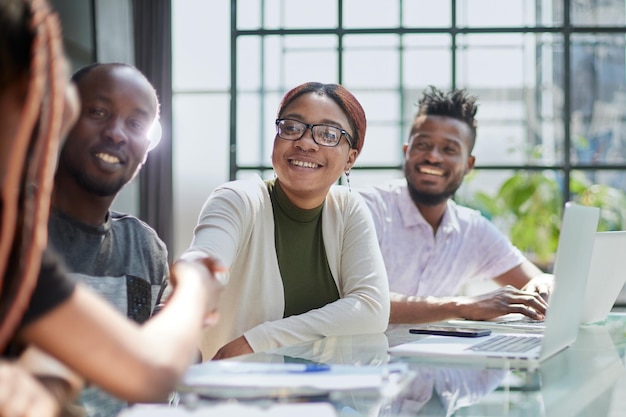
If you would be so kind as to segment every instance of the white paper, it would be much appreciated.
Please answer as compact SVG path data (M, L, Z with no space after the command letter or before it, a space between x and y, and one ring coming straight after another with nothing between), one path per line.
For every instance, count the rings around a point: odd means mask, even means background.
M231 404L224 404L203 406L195 410L188 410L183 407L170 407L166 405L137 405L123 411L117 417L240 417L244 416L249 417L291 417L295 416L302 417L336 417L337 413L330 403L320 403L274 404L268 407L262 407L233 403Z
M289 372L293 364L240 362L234 361L208 361L191 367L183 377L182 386L189 387L281 388L286 387L293 388L304 387L327 391L373 389L382 389L384 385L398 380L405 377L408 371L407 365L403 363L396 363L378 367L369 366L331 365L330 370L315 372Z

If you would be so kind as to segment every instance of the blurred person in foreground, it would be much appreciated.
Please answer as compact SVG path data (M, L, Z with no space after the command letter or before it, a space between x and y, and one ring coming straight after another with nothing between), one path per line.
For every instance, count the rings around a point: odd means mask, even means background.
M63 55L59 20L45 0L0 0L0 165L1 169L0 242L0 348L3 358L0 364L0 416L54 416L81 386L76 380L84 379L127 401L146 402L165 400L194 357L201 328L216 321L215 308L221 287L212 274L220 267L206 258L193 263L181 261L173 265L170 275L174 290L168 304L158 315L141 326L130 321L86 287L69 279L63 266L46 246L50 197L57 155L63 138L76 119L79 101L74 87L68 83L67 63ZM60 390L47 389L46 379L61 374ZM3 395L12 391L21 395ZM7 373L18 377L6 377Z

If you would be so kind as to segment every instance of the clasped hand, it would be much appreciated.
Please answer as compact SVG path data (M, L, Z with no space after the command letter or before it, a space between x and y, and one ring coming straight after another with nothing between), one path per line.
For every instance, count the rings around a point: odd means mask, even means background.
M57 416L60 410L60 406L54 396L49 392L28 372L18 364L5 361L0 361L0 417L52 417Z
M216 360L225 359L237 356L253 353L253 351L245 336L241 336L221 347L212 359L212 360Z
M203 323L205 327L213 326L218 322L219 318L217 307L220 295L223 289L223 284L215 277L227 271L217 260L207 257L191 260L184 260L175 262L170 269L170 282L175 288L178 282L183 279L186 275L192 271L200 276L202 282L207 295L207 299L205 309L205 317Z

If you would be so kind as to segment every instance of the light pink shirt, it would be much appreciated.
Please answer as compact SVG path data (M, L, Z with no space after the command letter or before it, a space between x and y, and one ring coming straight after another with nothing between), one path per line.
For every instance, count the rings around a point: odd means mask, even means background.
M414 204L408 192L406 180L400 179L381 186L359 190L367 203L372 213L390 284L390 291L407 295L420 296L450 296L457 295L462 285L473 280L486 280L495 278L521 264L525 258L496 227L476 210L461 206L449 199L444 216L436 235Z

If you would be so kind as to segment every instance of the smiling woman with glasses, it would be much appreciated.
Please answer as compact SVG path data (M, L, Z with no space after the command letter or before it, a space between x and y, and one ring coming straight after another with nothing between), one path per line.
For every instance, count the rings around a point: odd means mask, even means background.
M272 156L275 178L264 181L260 178L229 182L218 188L210 195L201 212L191 246L180 258L193 261L208 256L222 263L229 271L224 277L225 288L221 304L219 325L205 333L201 348L204 359L220 359L248 353L265 351L330 335L380 333L386 329L389 316L389 300L387 278L371 218L359 194L336 184L343 172L349 172L362 149L366 127L365 113L356 98L341 85L313 83L303 84L287 92L279 105Z

